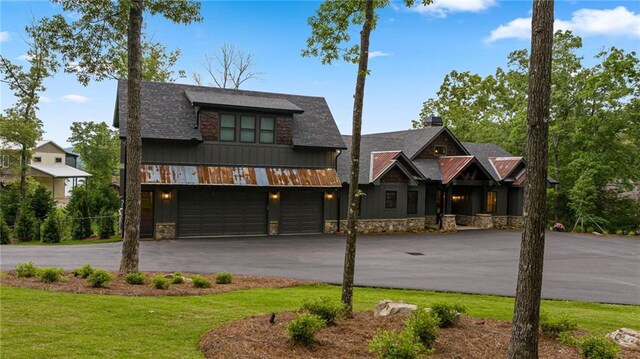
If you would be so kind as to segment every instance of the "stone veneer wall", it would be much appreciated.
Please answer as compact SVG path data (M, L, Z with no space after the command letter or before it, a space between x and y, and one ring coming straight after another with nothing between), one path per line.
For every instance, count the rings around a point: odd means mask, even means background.
M446 214L442 216L442 225L441 227L443 231L451 232L455 232L457 231L456 220L456 215L448 214Z
M270 221L269 224L268 233L270 236L274 236L279 234L279 222L277 221Z
M480 228L484 229L488 229L493 228L494 225L492 217L490 214L476 214L473 219L473 225Z
M518 228L523 228L524 226L524 220L522 216L508 216L508 226Z
M176 235L176 228L175 223L157 223L155 227L155 239L175 239Z
M437 226L437 215L428 215L426 216L425 217L425 226Z
M358 233L369 233L392 232L415 231L423 230L425 227L425 218L421 217L412 217L414 218L398 219L358 219ZM337 220L328 220L324 222L324 233L329 234L337 233ZM340 229L342 232L346 228L347 222L346 220L340 220Z
M473 226L474 222L474 216L468 215L455 215L455 220L456 224L464 226Z
M499 228L503 228L508 226L508 216L493 216L493 221L494 227Z

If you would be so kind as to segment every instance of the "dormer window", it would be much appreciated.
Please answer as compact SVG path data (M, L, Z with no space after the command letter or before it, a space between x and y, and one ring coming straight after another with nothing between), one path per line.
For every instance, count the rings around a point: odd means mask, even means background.
M220 141L231 142L235 142L235 135L236 119L235 115L229 114L221 114L220 131Z
M260 122L260 143L274 143L275 135L275 119L272 117L261 117Z
M247 116L241 116L240 142L251 143L255 142L256 120L255 116Z
M434 155L439 156L447 155L446 154L446 146L441 145L438 145L434 146Z

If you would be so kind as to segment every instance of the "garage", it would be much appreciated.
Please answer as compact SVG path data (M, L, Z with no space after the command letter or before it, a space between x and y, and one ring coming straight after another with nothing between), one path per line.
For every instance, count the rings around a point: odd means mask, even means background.
M323 229L323 192L315 191L287 191L281 193L280 206L279 234L297 234L322 233Z
M208 189L179 190L178 195L178 212L177 235L181 238L244 235L267 235L267 206L268 196L267 192L253 189Z

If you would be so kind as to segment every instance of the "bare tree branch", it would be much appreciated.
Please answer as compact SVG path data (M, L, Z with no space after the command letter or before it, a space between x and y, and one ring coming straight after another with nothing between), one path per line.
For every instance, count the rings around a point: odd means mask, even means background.
M231 44L225 43L220 47L219 51L212 54L205 54L203 61L199 62L211 79L210 85L222 88L228 88L239 89L244 82L251 79L258 79L262 78L263 72L253 71L254 66L253 55L245 53ZM192 75L193 80L199 85L203 84L202 75L195 71Z

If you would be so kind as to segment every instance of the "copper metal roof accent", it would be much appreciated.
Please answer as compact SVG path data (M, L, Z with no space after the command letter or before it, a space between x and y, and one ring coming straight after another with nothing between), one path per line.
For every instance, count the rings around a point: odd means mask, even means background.
M447 184L457 177L462 170L474 159L474 156L441 156L439 159L442 176L442 183Z
M335 170L330 168L322 169L278 168L248 167L204 166L142 164L141 169L141 184L175 185L203 185L226 186L249 186L272 187L340 187L341 183Z
M503 180L511 174L518 165L522 162L523 158L521 157L490 157L489 160L499 177L499 180Z
M401 151L371 151L370 172L370 182L374 182L381 175L394 164Z

